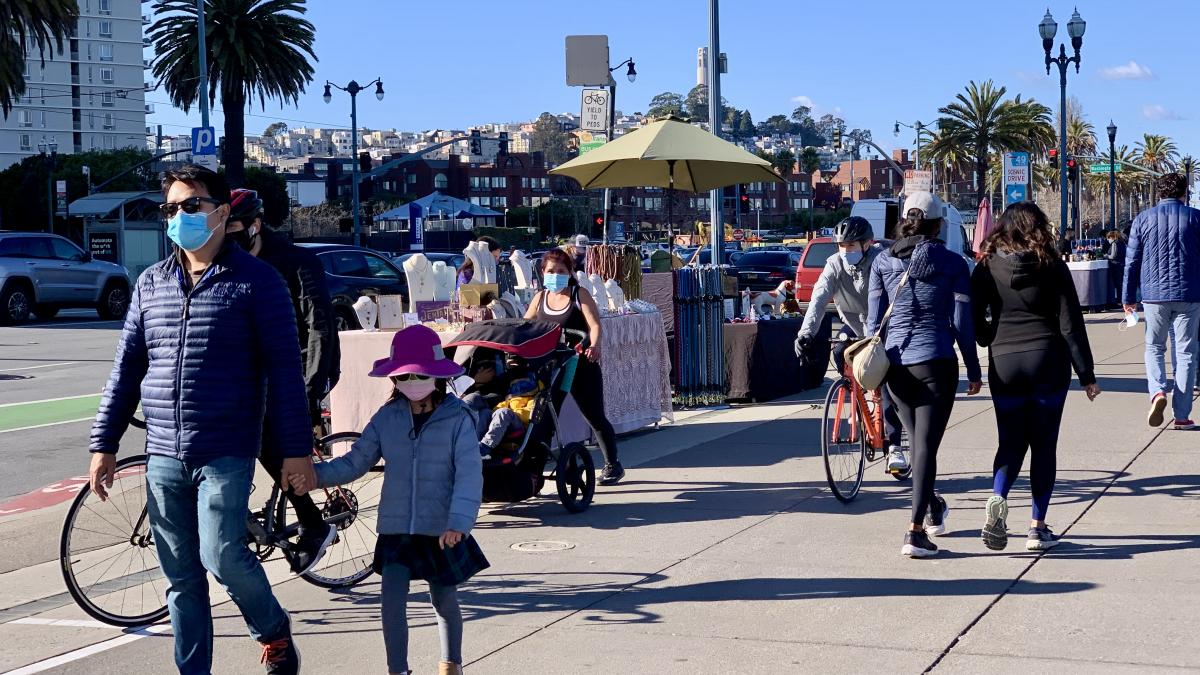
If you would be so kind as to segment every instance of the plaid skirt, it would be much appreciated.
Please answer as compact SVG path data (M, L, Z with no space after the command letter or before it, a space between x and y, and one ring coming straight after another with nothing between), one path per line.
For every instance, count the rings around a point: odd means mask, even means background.
M438 537L423 535L393 534L380 534L377 541L372 569L381 575L385 566L396 564L403 565L411 572L409 577L444 586L455 586L467 580L490 565L474 538L468 535L454 547L441 549Z

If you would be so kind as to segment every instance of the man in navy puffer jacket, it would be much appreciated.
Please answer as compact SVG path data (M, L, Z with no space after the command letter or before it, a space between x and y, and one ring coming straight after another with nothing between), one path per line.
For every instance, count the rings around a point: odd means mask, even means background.
M273 437L264 440L285 457L284 474L311 472L311 441L295 319L285 282L273 268L224 240L230 193L223 177L202 167L191 166L165 174L163 184L169 236L178 247L169 258L147 269L138 279L91 437L91 486L103 500L111 483L119 441L140 401L147 425L147 506L158 557L170 586L167 597L174 636L176 665L181 673L210 673L213 635L206 569L224 586L245 617L252 636L264 646L263 660L269 673L296 673L300 658L292 643L288 615L277 602L260 564L246 545L248 503L265 417Z
M1121 300L1127 313L1135 312L1140 293L1146 321L1145 361L1151 405L1147 423L1155 427L1163 424L1168 392L1165 371L1165 354L1168 335L1173 333L1174 349L1174 387L1172 401L1175 429L1191 429L1195 426L1191 419L1192 395L1200 349L1196 334L1200 328L1200 211L1189 207L1183 201L1187 188L1186 179L1179 173L1168 173L1157 179L1157 189L1161 202L1135 217L1129 236Z

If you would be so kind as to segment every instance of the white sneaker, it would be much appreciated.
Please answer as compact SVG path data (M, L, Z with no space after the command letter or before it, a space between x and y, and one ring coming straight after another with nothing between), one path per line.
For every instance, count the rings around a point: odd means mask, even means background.
M945 499L939 495L935 494L929 506L926 518L926 525L925 530L928 535L937 536L944 534L947 530L945 522L949 512L949 508Z
M900 447L893 446L890 451L888 457L887 469L890 473L901 474L909 471L909 463L903 451Z

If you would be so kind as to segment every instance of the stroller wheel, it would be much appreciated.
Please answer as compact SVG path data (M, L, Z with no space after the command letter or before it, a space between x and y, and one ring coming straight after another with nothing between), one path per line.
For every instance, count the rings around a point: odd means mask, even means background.
M561 449L556 466L555 477L560 500L565 508L572 513L578 513L587 509L592 501L596 487L595 467L592 457L582 443L570 443Z

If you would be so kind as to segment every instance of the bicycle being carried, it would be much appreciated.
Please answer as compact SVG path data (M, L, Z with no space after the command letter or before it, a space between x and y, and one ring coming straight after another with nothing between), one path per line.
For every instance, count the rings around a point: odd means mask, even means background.
M168 615L166 596L168 584L160 568L149 523L146 501L145 473L147 458L146 454L119 459L107 501L103 501L85 484L67 511L60 539L60 565L67 588L78 605L89 615L108 624L125 627L140 626L159 621ZM371 574L376 534L375 524L382 483L382 465L377 465L361 479L350 484L310 492L327 523L337 528L337 536L315 568L301 575L306 581L329 589L353 586ZM289 551L299 534L299 524L289 514L290 507L274 481L263 507L247 514L248 544L260 560L267 561L277 551ZM321 461L344 453L360 435L354 432L342 432L314 439L314 461ZM145 429L144 422L133 420L132 425Z
M835 498L845 503L855 499L861 488L866 464L886 455L886 439L881 392L878 388L869 392L863 389L853 377L851 364L847 361L840 378L833 383L826 396L821 431L821 448L828 483ZM887 471L898 480L907 480L911 475L911 465L901 471ZM832 339L835 347L849 340L844 334ZM906 444L902 439L902 449L907 450Z

